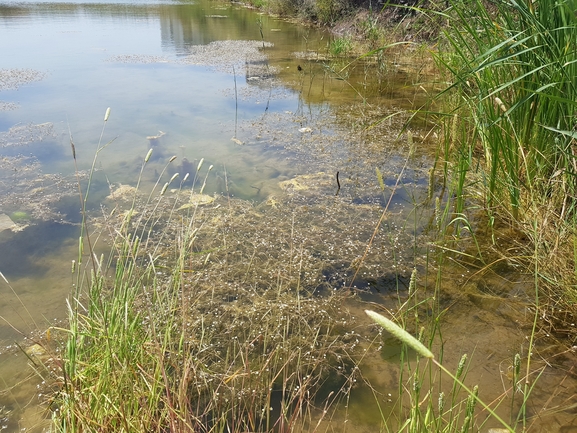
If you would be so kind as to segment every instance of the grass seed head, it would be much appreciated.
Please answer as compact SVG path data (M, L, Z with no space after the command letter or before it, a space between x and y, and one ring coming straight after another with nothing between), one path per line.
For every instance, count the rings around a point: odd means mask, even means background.
M148 152L145 158L144 162L147 163L149 160L152 154L153 150L152 147Z
M433 353L414 337L395 323L383 316L371 310L365 310L365 313L374 321L402 342L406 344L422 356L428 358L433 359L434 357Z

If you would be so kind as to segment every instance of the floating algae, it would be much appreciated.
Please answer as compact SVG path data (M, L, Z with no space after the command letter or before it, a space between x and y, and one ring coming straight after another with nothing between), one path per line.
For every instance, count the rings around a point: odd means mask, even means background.
M195 209L192 228L197 227L193 249L195 253L190 262L191 269L199 270L198 278L228 287L250 281L253 287L265 289L268 284L283 275L283 283L290 287L301 287L306 291L329 290L349 284L370 239L383 208L377 205L356 204L332 195L328 203L321 198L315 198L314 181L310 189L283 191L260 203L223 196L174 191L137 205L138 218L130 218L130 225L153 219L157 221L149 236L150 247L154 246L154 239L178 239L183 215L169 217L174 210ZM388 234L373 241L372 250L380 253L369 255L362 264L360 279L371 276L373 282L386 281L391 273L410 275L415 259L412 247L416 236L404 230L404 216L392 212L382 225ZM332 183L332 176L317 173L303 178L302 182L325 180ZM119 219L99 217L100 221L92 224L104 229L107 224L119 224ZM298 261L301 270L295 273L293 268ZM159 266L171 266L169 260ZM362 287L374 285L366 281ZM172 257L167 251L162 257ZM172 247L168 243L160 249Z
M43 80L45 73L31 69L10 69L2 68L0 71L0 91L7 90L15 90L24 85L36 81Z
M2 194L0 194L0 209L11 215L17 224L11 230L22 229L31 221L52 221L62 223L69 222L66 215L59 212L59 207L63 198L78 195L76 177L68 177L58 174L48 174L42 173L40 164L36 158L23 156L11 157L6 156L0 158L0 184L2 188ZM86 178L86 173L78 172L81 179Z
M6 132L0 134L0 148L2 148L27 145L34 142L42 141L46 139L56 137L56 135L53 124L49 122L48 123L17 125L12 127Z
M9 102L0 101L0 111L11 111L15 110L19 108L19 105L15 103Z
M166 57L149 55L127 54L129 55L117 55L109 57L106 61L111 62L131 64L147 64L164 63L168 63L169 61Z
M21 211L15 211L17 212L13 212L10 216L11 220L15 222L21 222L30 220L30 216L27 212Z
M180 61L185 64L201 65L211 67L223 72L232 73L235 66L239 72L245 67L247 76L269 76L273 70L268 66L266 57L261 50L264 47L269 48L273 46L272 43L259 41L244 41L227 40L223 41L215 41L205 45L195 45L190 47L189 55Z

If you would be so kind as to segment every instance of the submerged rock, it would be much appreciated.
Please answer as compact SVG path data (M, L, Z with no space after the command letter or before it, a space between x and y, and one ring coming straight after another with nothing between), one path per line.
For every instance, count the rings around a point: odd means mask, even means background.
M9 216L3 213L1 214L0 215L0 232L4 231L5 230L11 230L15 225L15 224Z
M193 194L190 198L188 203L185 204L181 206L178 210L182 210L197 206L210 204L214 202L215 201L215 197L205 194Z
M317 172L319 173L301 175L285 181L279 182L279 187L286 192L305 191L310 190L318 192L322 189L333 186L336 186L336 182L330 174L323 172Z
M42 362L46 361L48 359L49 355L44 347L39 344L35 343L25 349L25 353L31 358L34 358Z
M123 200L127 201L129 200L133 200L137 192L137 188L127 185L120 184L116 189L112 190L110 195L106 197L109 200Z

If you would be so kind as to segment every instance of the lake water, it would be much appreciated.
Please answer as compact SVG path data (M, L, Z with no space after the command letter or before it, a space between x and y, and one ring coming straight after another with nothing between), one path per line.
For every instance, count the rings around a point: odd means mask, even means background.
M88 209L95 214L112 188L136 184L145 155L152 147L153 153L142 179L141 188L150 191L158 180L163 184L175 173L195 175L199 160L214 167L204 192L243 199L255 204L271 202L286 193L278 183L318 175L313 195L305 198L314 204L334 202L337 188L336 173L340 172L340 217L353 226L374 226L413 143L419 143L393 199L385 244L399 250L372 263L374 274L358 281L370 299L380 299L396 283L395 272L406 277L413 265L427 260L414 251L415 238L425 239L431 205L415 212L417 204L428 201L428 172L435 146L422 119L413 121L410 131L401 133L401 126L411 113L405 111L425 104L432 79L421 66L404 63L404 49L417 59L413 48L399 49L384 63L388 69L379 72L369 63L359 62L344 70L350 59L328 57L332 36L315 28L299 26L230 3L153 1L125 2L0 2L0 211L17 222L21 230L0 232L0 270L9 284L1 280L0 321L0 431L41 431L36 381L16 343L26 348L33 333L61 324L65 316L65 299L72 293L71 261L77 257L80 213L71 140L74 146L83 188L98 148L107 145L98 153ZM480 344L481 360L471 372L497 394L502 383L498 373L482 374L496 364L490 359L512 356L522 343L524 330L513 325L523 314L523 307L488 313L494 306L474 297L447 320L454 329L446 334L460 351L445 358L455 363L462 352L473 352ZM462 334L472 313L480 316L475 337L463 341ZM502 288L502 280L490 281L491 291L508 296L516 289ZM372 216L360 219L361 212L347 212L344 203L358 206ZM551 373L542 387L554 387L560 376ZM495 338L511 342L497 352L491 343ZM378 168L383 176L384 195L374 170ZM374 367L375 381L384 380L379 367ZM569 425L565 417L559 416L556 427ZM103 120L108 106L111 110L107 122ZM358 407L358 412L366 415L367 408Z

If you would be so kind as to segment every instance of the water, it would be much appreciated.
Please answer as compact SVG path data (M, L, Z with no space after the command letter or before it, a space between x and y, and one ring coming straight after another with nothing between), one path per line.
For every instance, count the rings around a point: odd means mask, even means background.
M360 253L343 240L360 226L357 244L365 245L407 156L410 141L417 143L417 152L407 168L386 223L387 237L377 245L381 255L366 265L375 275L363 275L357 282L367 299L386 303L399 280L390 276L400 274L405 282L416 257L411 245L426 235L430 208L413 213L416 204L426 201L432 148L422 124L414 121L411 134L397 135L408 108L425 104L426 96L414 83L427 87L427 75L419 75L419 67L403 63L402 50L387 62L388 70L378 75L369 63L357 63L345 78L337 75L349 60L325 61L331 36L316 29L298 26L232 4L203 1L188 3L167 1L111 2L0 2L0 79L0 180L0 212L16 217L16 212L24 212L20 233L0 232L0 270L11 285L2 284L0 335L0 418L7 431L41 430L37 380L24 380L32 374L15 343L28 347L31 336L64 322L66 298L72 290L71 260L76 258L80 215L70 140L74 145L83 188L97 148L109 143L98 155L88 208L97 215L100 203L110 192L109 185L135 185L145 155L152 146L153 154L142 179L142 190L151 190L172 155L177 157L162 176L161 185L177 172L194 174L199 160L205 158L204 167L215 165L205 191L240 198L265 206L287 193L278 184L305 174L314 174L317 183L311 194L295 199L295 203L327 210L311 234L327 245L333 243L350 262ZM467 277L455 278L447 287L450 329L445 336L457 351L445 358L454 364L462 353L485 347L470 374L494 394L500 393L501 378L495 371L495 357L502 362L523 344L522 324L526 306L494 308L494 298L482 298L472 292L456 307L453 300L463 298L459 286ZM371 409L371 395L356 389L353 405L370 426L377 411ZM387 389L397 386L385 367L376 363L364 366L367 375ZM335 265L325 277L338 283L347 273ZM554 387L560 377L551 371L542 387ZM380 190L374 168L382 170L385 192ZM474 333L469 330L469 317L479 314ZM497 350L491 346L497 338L511 343ZM191 47L209 47L198 55L191 57ZM335 199L337 170L343 187ZM556 426L568 425L565 417L559 416ZM500 281L489 281L490 290L500 287ZM111 117L104 123L106 108L111 107ZM373 124L368 134L361 133L364 126ZM463 340L463 329L475 337ZM403 114L375 123L395 112ZM501 298L517 295L499 291ZM328 240L320 229L332 234Z
M151 1L147 2L0 2L0 51L2 55L0 89L0 150L2 154L0 212L19 219L22 232L3 231L0 241L0 270L11 286L3 285L0 312L4 320L0 325L0 369L3 382L0 397L0 418L7 431L42 430L42 414L36 403L42 400L42 389L15 342L26 348L50 326L62 326L66 311L65 301L72 291L71 260L76 259L80 217L71 147L73 141L83 188L97 148L109 143L98 155L88 206L96 215L102 199L110 193L109 185L136 184L144 156L152 146L153 152L140 188L150 191L171 156L177 156L160 181L165 182L174 172L194 172L201 157L215 168L206 190L259 203L281 192L278 183L298 175L325 170L332 178L339 169L344 187L341 195L360 202L383 201L382 193L359 183L361 158L349 158L357 149L347 149L335 129L332 107L361 101L372 90L362 86L355 90L344 81L331 79L321 59L326 55L329 36L312 28L299 27L228 3ZM191 47L225 40L227 44L212 46L204 56L190 58ZM326 197L333 197L337 184L332 180L319 190ZM112 112L106 124L103 120L108 106ZM321 128L329 135L319 143ZM357 81L364 80L362 67ZM317 120L326 117L326 126ZM344 60L332 67L341 67Z

